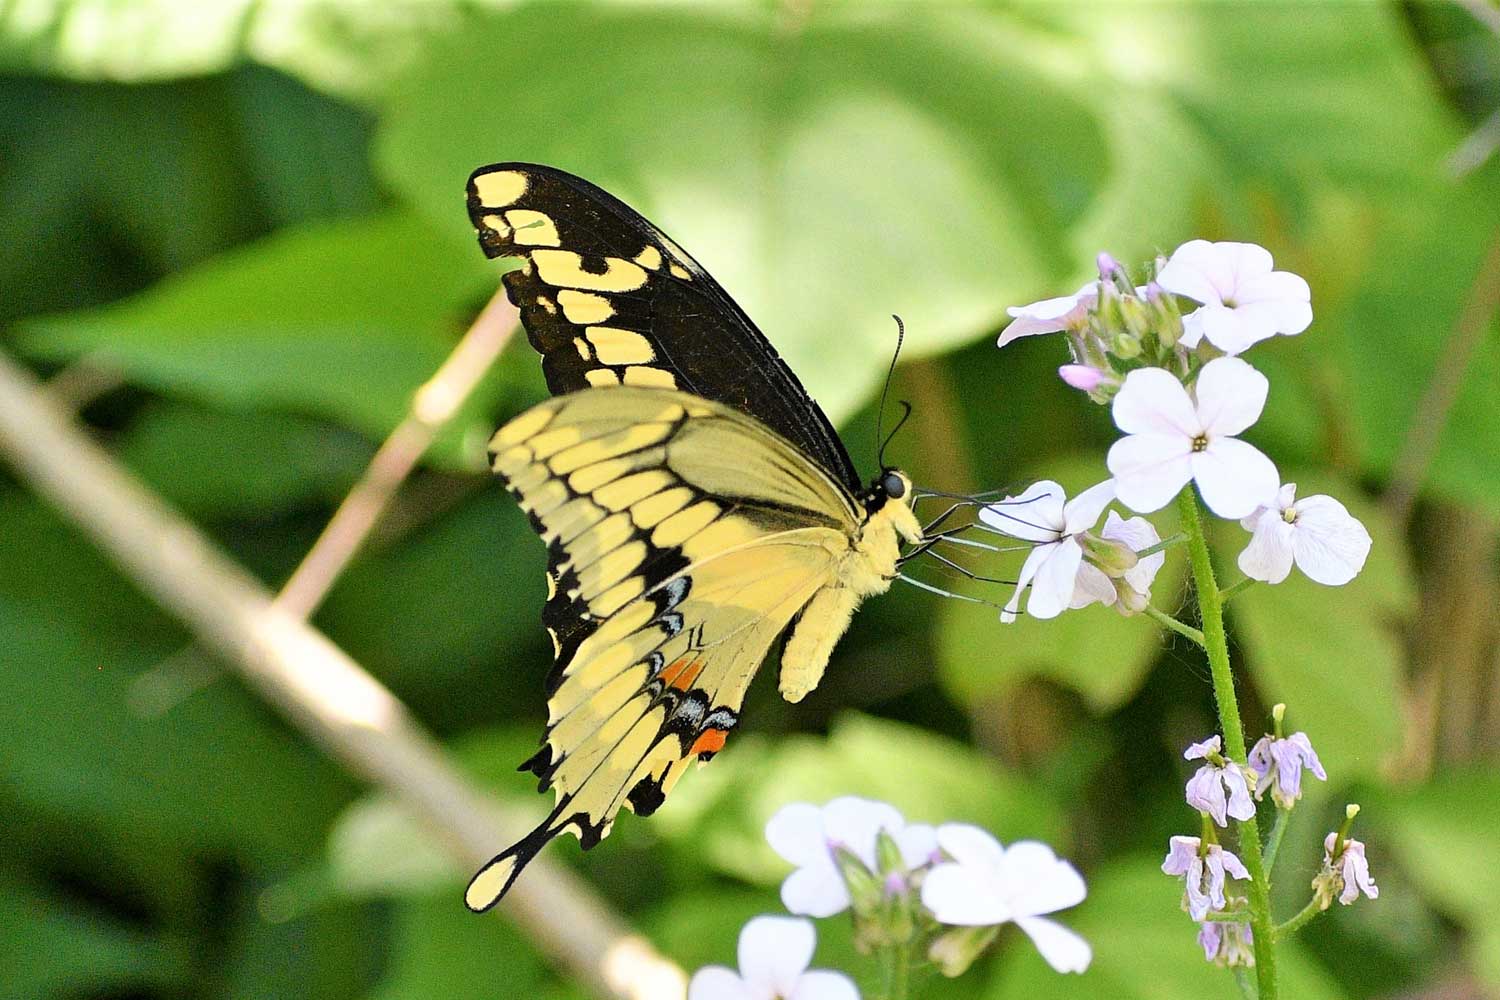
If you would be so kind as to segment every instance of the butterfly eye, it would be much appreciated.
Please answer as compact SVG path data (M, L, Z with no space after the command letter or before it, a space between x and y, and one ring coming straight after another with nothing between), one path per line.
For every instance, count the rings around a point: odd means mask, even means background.
M906 485L902 477L897 473L893 471L885 474L881 482L881 487L888 497L895 499L901 498L906 493Z

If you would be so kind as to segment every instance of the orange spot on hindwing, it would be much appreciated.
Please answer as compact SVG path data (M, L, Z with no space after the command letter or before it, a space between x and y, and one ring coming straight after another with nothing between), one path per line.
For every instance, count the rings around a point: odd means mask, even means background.
M728 734L727 730L712 728L707 728L699 735L689 751L689 755L715 754L723 749Z

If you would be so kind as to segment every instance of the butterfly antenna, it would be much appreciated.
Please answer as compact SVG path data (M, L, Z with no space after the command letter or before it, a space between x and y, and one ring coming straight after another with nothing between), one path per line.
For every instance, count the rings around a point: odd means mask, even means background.
M898 338L882 391L879 408L877 412L877 422L875 439L877 446L877 464L884 469L883 456L884 448L889 439L883 437L883 418L889 390L895 369L904 340L904 324L898 314L891 316L896 323L898 330ZM906 417L904 416L892 433L894 437L895 430L899 430ZM902 404L907 406L907 416L910 411L909 404Z

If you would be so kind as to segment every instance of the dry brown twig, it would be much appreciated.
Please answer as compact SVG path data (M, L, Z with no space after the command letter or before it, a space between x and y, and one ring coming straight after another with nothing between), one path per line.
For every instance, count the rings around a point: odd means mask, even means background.
M189 627L200 642L235 666L250 685L356 774L395 796L468 867L486 862L506 832L524 828L527 819L502 812L450 765L439 747L390 692L299 615L278 603L267 589L89 439L70 414L57 406L24 370L0 354L0 450L27 483L88 534L140 586ZM501 909L548 957L600 995L641 1000L679 1000L686 991L682 970L660 955L580 879L544 858L536 859Z

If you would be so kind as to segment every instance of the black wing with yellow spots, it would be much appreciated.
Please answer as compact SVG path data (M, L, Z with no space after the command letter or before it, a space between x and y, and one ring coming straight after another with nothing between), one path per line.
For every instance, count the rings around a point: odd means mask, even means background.
M725 404L757 419L798 448L853 494L862 487L847 453L830 422L765 337L710 275L672 240L620 200L587 181L555 168L525 163L499 163L477 169L468 180L468 210L488 257L523 257L523 265L502 279L533 345L543 356L543 370L550 390L558 395L593 386L628 385L677 389Z

